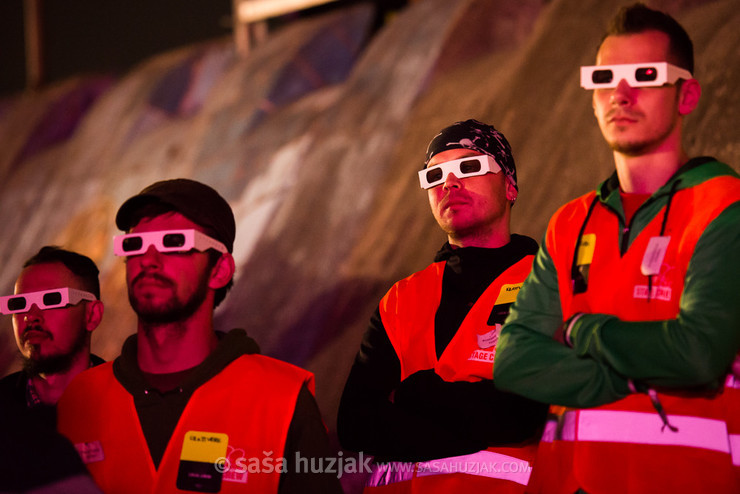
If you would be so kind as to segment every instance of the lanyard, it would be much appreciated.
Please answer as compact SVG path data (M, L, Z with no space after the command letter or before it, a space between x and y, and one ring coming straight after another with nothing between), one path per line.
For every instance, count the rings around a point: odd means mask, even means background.
M587 224L599 199L596 195L591 202L586 216L582 224L576 241L571 268L571 287L574 295L583 293L587 290L588 282L588 265L578 266L578 260L579 252ZM660 233L660 237L664 237L668 217L674 195L681 180L675 180L671 186L661 225ZM647 300L650 301L653 273L648 276L648 287Z

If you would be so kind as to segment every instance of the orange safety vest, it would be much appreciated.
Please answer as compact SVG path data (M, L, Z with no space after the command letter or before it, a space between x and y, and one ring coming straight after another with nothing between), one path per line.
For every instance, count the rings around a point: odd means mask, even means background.
M80 374L69 386L58 405L58 429L75 445L95 481L106 494L161 494L187 491L204 492L277 493L281 469L285 470L283 454L286 438L299 391L305 383L313 393L314 386L313 375L303 369L260 355L243 355L232 362L219 373L195 391L188 402L171 437L158 468L154 467L132 397L113 376L112 363L104 364Z
M496 342L509 308L531 268L534 257L530 254L508 268L487 288L469 311L452 340L437 360L435 346L434 319L442 294L442 281L445 262L437 262L394 285L380 302L380 312L384 327L400 361L402 380L418 371L432 369L447 382L492 380ZM474 454L415 463L393 462L374 466L373 473L364 492L389 494L417 492L431 493L472 492L488 490L505 493L522 493L528 481L537 445L527 445L520 447L492 447Z
M732 373L727 376L725 387L725 391L726 395L729 439L732 461L738 484L740 486L740 375L736 375Z
M574 492L577 488L596 493L651 492L740 492L733 473L727 426L727 393L710 396L692 396L658 393L658 398L668 416L668 422L679 429L675 433L665 426L646 394L633 394L615 402L591 409L567 410L561 407L551 407L552 420L546 425L528 492ZM652 238L659 237L665 208L640 232L623 256L619 251L617 216L597 203L581 237L581 247L590 250L586 292L573 295L570 276L576 240L595 195L593 192L565 206L555 216L547 233L546 241L557 271L562 310L564 321L578 312L612 314L626 321L668 320L677 318L687 268L699 238L710 222L728 206L740 199L736 178L720 176L686 190L678 190L673 197L663 236L670 238L659 272L649 281L640 271ZM735 192L718 195L717 190Z

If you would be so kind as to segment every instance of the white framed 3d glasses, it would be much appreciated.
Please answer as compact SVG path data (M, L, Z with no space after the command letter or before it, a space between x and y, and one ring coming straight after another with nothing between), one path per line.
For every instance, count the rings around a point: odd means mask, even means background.
M680 79L688 80L694 78L690 72L667 62L654 62L652 63L624 64L589 66L581 66L581 87L588 89L615 88L623 78L631 87L657 87L667 84L674 84Z
M438 186L444 182L449 173L451 173L460 179L470 177L483 175L487 173L498 173L502 170L497 162L489 155L477 155L444 162L424 169L419 171L419 176L421 188L428 189Z
M93 301L98 300L93 293L68 287L4 296L0 297L0 313L7 314L21 313L29 311L34 304L40 309L44 310L64 307L68 305L75 305L84 300Z
M125 234L114 236L114 252L116 256L132 256L144 254L152 244L157 251L163 253L186 252L194 249L203 252L209 249L214 249L223 253L227 252L225 245L217 240L199 231L192 229L179 229Z

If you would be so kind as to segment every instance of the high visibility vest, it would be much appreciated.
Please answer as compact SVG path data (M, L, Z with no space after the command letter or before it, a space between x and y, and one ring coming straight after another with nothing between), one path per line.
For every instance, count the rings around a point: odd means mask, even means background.
M446 381L477 381L492 378L495 347L501 327L520 288L530 271L534 256L530 254L508 268L490 284L469 311L455 335L438 360L435 347L434 322L437 308L440 302L442 293L442 278L446 262L437 262L403 280L396 283L380 302L380 312L384 327L401 363L401 380L420 370L432 369Z
M736 475L738 485L740 485L740 376L732 373L726 378L725 388L727 408L727 422L729 437L729 443L733 465Z
M740 492L733 473L727 426L727 393L710 396L657 393L658 398L667 414L668 423L678 429L673 431L666 427L646 394L634 394L610 404L585 410L567 410L561 407L551 407L552 418L545 429L530 488L531 492L573 492L580 487L587 492L612 493L635 492ZM590 243L587 290L574 296L570 277L576 241L595 193L591 193L567 205L556 214L569 219L558 223L557 232L549 228L546 240L557 270L563 316L565 320L578 312L612 314L626 321L670 320L677 318L686 271L699 238L709 223L728 206L740 199L737 178L722 176L674 194L663 235L670 238L658 274L649 279L640 272L652 238L660 236L665 208L640 232L623 256L619 251L617 216L598 202L586 224L580 241ZM735 192L718 195L717 190ZM551 247L560 241L560 248Z
M452 340L438 359L435 348L434 319L442 294L442 280L445 262L437 262L394 285L381 301L380 312L384 327L401 363L401 380L418 371L432 369L446 381L477 381L492 378L496 342L509 308L531 268L534 257L530 254L508 268L492 282L469 311ZM431 493L470 492L489 490L506 493L522 493L528 481L536 448L535 443L519 447L493 447L473 454L414 463L394 462L376 465L364 493L391 494L417 492Z
M184 410L167 446L158 468L153 464L132 397L114 377L111 362L81 373L69 386L58 405L58 428L76 447L96 483L107 494L203 492L245 492L264 493L277 492L285 443L299 391L305 383L313 393L313 374L293 366L261 355L244 355L235 360L193 393Z

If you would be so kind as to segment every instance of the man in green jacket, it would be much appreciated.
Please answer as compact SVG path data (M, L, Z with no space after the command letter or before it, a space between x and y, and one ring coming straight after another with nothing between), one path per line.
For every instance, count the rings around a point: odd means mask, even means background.
M503 329L495 361L494 380L499 387L551 404L552 419L543 436L529 489L536 492L738 492L728 434L732 416L732 393L720 393L740 343L740 303L740 259L734 254L740 247L740 181L734 170L710 157L689 159L682 146L682 120L697 107L701 86L693 77L693 48L689 36L672 17L639 4L620 10L600 44L595 65L581 68L581 86L592 91L594 114L614 157L616 172L595 190L561 207L551 219L537 258Z

